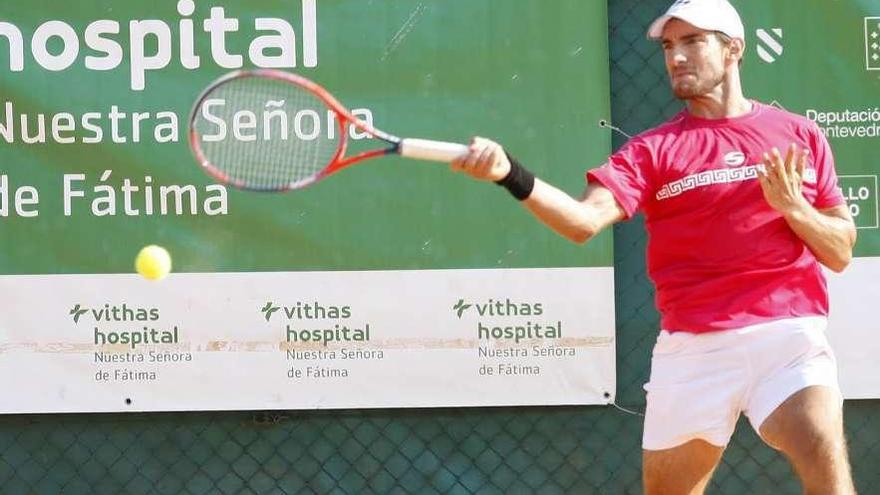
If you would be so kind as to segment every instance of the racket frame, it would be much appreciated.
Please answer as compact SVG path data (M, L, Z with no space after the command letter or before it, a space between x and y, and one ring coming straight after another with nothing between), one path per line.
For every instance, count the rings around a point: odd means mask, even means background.
M265 192L281 192L305 187L314 183L321 179L357 162L384 155L400 153L401 138L377 129L356 117L326 90L316 83L299 75L272 69L236 70L215 80L200 93L193 106L189 118L189 144L197 162L207 173L217 181L240 189ZM235 180L212 164L201 148L201 135L195 130L195 122L204 101L219 87L231 81L253 77L274 80L291 84L306 89L325 104L331 111L335 113L340 137L335 154L324 168L310 177L275 187L254 187L240 180ZM390 144L389 147L365 151L350 157L344 157L348 142L348 125L352 125L360 131Z

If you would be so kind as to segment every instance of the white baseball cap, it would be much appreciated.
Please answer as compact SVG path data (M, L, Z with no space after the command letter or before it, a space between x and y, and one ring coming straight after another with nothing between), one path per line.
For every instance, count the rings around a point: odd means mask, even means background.
M686 22L698 28L709 31L717 31L733 38L745 39L744 26L736 9L726 0L677 0L664 14L656 19L650 26L647 34L649 39L660 39L665 25L669 20L675 18Z

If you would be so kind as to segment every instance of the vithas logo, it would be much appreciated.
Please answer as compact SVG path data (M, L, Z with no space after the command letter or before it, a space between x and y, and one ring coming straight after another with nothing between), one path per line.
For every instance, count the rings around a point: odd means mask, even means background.
M755 31L758 38L757 51L759 58L766 63L773 63L783 54L784 48L782 44L783 34L782 28L773 28L769 29L759 29Z
M460 298L451 308L459 319L472 307L475 311L475 315L480 317L511 316L538 316L542 315L544 311L542 302L535 303L514 301L509 298L502 300L489 299L483 302L468 302Z
M89 311L88 308L83 309L80 304L76 304L69 312L69 315L72 316L74 323L78 323L81 316Z
M866 61L866 70L880 70L880 17L867 17L864 19L865 27L865 39Z
M268 301L260 310L264 315L267 322L270 321L272 314L279 310L281 307L275 306L272 301Z
M276 313L289 320L312 320L335 319L349 319L352 315L351 307L347 305L340 306L324 304L317 302L306 302L298 301L289 305L277 305L272 301L268 301L259 309L265 319L268 323Z
M473 305L466 303L463 299L459 299L459 301L454 305L452 309L456 312L458 318L460 319L463 313Z
M134 306L129 306L126 302L120 305L107 303L102 306L92 307L87 307L77 302L68 312L74 323L78 324L82 317L90 318L96 322L140 322L157 321L160 315L159 308L145 308Z

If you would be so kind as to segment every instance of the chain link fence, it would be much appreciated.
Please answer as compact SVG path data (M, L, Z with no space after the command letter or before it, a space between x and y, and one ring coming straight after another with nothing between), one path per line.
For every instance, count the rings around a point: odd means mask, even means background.
M36 415L0 417L0 489L3 494L267 494L631 494L641 493L641 416L615 407L557 407L549 408L516 408L253 413L249 412L100 415ZM629 134L637 133L673 115L681 106L670 96L659 50L643 38L647 24L666 7L667 0L613 0L609 2L613 124ZM653 306L653 291L644 274L644 228L638 219L614 227L618 345L618 403L636 412L644 409L643 383L647 380L650 353L659 320ZM785 459L765 446L743 421L739 427L708 492L715 494L797 494L801 489ZM880 493L880 422L880 401L848 401L845 405L846 424L856 480L861 493ZM626 138L617 134L614 146L620 146Z

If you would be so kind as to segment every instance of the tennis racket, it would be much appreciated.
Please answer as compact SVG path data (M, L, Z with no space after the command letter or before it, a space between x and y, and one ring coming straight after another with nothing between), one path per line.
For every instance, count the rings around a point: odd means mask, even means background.
M391 154L422 160L449 162L468 153L468 147L461 144L410 138L403 139L374 128L356 117L321 86L298 75L281 71L261 69L232 72L211 83L199 96L191 112L189 124L190 146L197 161L205 171L217 181L241 189L256 191L284 191L303 188L354 164L368 159ZM359 132L382 142L383 147L360 152L352 156L345 156L351 126Z

